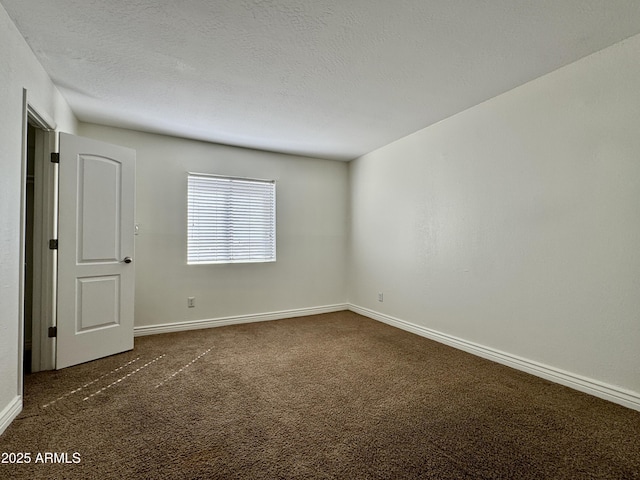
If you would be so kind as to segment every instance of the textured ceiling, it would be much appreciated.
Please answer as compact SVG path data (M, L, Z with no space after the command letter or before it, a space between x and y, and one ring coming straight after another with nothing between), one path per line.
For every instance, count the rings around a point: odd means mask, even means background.
M640 0L221 0L0 0L17 26L80 120L253 148L345 160L352 159L596 51L640 32Z

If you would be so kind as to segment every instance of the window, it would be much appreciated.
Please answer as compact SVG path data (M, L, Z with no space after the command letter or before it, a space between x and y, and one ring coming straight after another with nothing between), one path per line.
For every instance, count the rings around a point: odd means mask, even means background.
M271 262L276 260L275 214L275 181L257 180L188 173L188 240L187 264L199 264L249 262Z

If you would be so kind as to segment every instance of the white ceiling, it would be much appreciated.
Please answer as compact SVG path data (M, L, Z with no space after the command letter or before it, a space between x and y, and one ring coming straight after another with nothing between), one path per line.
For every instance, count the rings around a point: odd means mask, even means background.
M344 160L352 159L628 37L640 32L640 0L143 0L0 0L17 26L80 120L253 148Z

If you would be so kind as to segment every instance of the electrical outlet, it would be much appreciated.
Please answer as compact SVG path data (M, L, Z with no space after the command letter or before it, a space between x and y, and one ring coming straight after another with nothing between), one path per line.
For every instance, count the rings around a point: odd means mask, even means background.
M383 294L384 293L380 292L378 294L378 300L379 302L383 302L384 301L383 298Z
M188 309L189 308L194 308L195 306L195 297L188 297L187 302Z

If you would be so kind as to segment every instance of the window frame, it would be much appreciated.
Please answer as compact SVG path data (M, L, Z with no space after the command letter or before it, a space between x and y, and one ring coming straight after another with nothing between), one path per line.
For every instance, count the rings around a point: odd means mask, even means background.
M243 263L270 263L275 262L277 257L276 198L276 180L272 180L196 172L187 172L187 226L186 230L187 238L187 246L186 259L187 265L207 265ZM191 241L194 236L192 230L194 222L192 218L192 187L190 182L191 178L221 180L226 182L240 184L267 184L272 186L271 190L267 196L272 196L271 200L270 215L266 215L265 223L270 224L270 242L265 242L267 250L271 250L272 254L267 256L261 256L257 255L248 257L240 255L235 258L232 252L223 258L203 258L199 259L194 257L206 257L206 253L191 253ZM223 217L231 215L228 209L224 211ZM230 234L226 241L232 241L233 234ZM214 241L211 241L211 248L214 248ZM227 193L230 194L231 185ZM213 208L215 205L209 205Z

